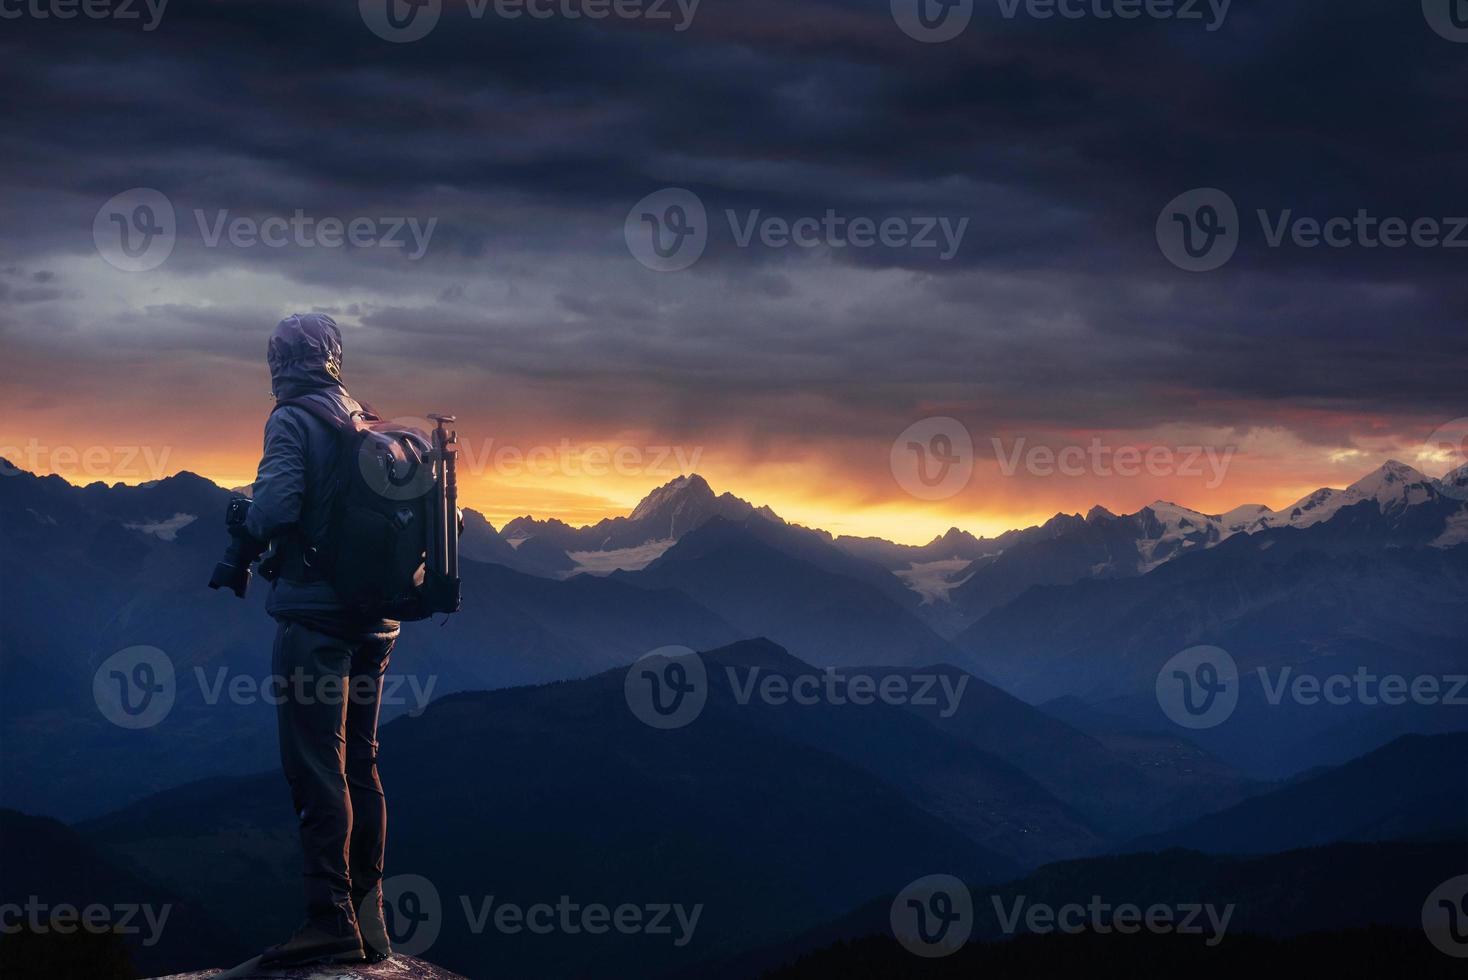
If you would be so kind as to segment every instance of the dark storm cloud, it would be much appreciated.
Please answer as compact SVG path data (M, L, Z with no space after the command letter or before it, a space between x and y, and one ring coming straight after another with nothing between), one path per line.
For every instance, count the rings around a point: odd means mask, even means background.
M281 310L273 296L210 298L211 277L232 269L285 277L310 296L400 289L399 302L364 301L354 313L358 355L431 363L425 337L455 340L458 368L621 393L640 382L681 413L724 418L753 398L802 386L844 409L854 431L939 403L980 418L1139 427L1171 420L1264 425L1261 404L1414 418L1462 415L1467 249L1268 248L1255 208L1313 216L1468 216L1468 140L1462 109L1468 51L1431 33L1415 3L1236 3L1219 31L1177 22L1007 19L985 0L966 35L945 45L916 44L894 26L886 1L703 0L688 31L648 22L475 19L453 3L428 39L395 46L369 33L352 3L172 3L155 32L107 22L8 22L0 41L0 80L11 95L3 131L5 262L94 257L90 224L100 202L134 185L161 188L180 211L180 242L164 271L200 282L192 303L171 294L124 309L74 267L51 282L5 282L0 324L11 346L68 345L106 335L109 352L166 340L180 358L199 350L240 362L258 358L259 333ZM415 215L436 220L430 251L416 264L383 250L205 249L191 223L194 208L213 214ZM917 248L838 249L821 258L796 249L737 248L724 210L790 219L824 215L969 219L953 260ZM692 188L708 206L713 229L705 258L690 271L658 277L632 262L621 239L622 219L643 194L671 185ZM1239 203L1244 231L1236 259L1214 274L1182 273L1160 255L1152 229L1173 196L1201 185L1223 188ZM80 293L91 299L84 322L60 301ZM855 297L862 276L882 285Z

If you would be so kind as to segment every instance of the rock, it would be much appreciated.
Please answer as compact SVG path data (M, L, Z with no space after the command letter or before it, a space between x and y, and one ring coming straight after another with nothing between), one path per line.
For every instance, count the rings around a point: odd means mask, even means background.
M229 971L214 969L156 978L156 980L211 980L227 973L232 980L466 980L459 975L413 957L396 955L379 964L320 964L278 969L256 967Z

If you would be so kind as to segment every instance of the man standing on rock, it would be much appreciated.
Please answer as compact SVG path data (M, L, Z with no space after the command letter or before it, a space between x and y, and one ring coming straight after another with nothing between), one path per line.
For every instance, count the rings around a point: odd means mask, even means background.
M266 609L277 621L272 670L279 686L278 725L281 759L299 822L308 917L292 937L262 954L262 964L379 961L391 954L381 895L386 831L386 804L377 766L377 732L383 677L400 628L390 602L362 601L351 589L368 589L362 594L393 595L362 580L405 581L399 569L370 567L382 533L413 533L427 540L427 516L392 477L393 459L387 459L388 479L377 492L392 499L380 519L393 529L383 532L372 520L376 512L351 500L370 467L357 459L378 461L365 438L392 428L365 410L343 387L341 333L331 316L301 313L281 320L268 341L267 356L276 404L265 425L264 452L250 498L232 499L227 523L233 541L209 585L245 594L252 562L271 547L260 574L273 580ZM388 432L385 438L432 453L426 436L419 443L403 433ZM424 579L421 549L415 560L418 586Z

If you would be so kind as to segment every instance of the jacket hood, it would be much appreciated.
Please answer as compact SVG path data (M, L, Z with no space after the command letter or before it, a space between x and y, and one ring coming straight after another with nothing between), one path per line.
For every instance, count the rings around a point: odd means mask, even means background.
M267 346L267 361L271 372L272 390L278 400L326 389L336 390L345 394L342 384L342 354L341 333L335 321L325 314L310 313L289 315L275 327Z

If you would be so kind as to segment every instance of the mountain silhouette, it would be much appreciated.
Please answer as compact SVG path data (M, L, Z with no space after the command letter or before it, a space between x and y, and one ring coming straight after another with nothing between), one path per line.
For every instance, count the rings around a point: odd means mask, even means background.
M898 600L885 588L832 570L824 558L796 557L809 543L782 548L770 543L775 529L764 519L754 515L739 523L716 517L690 533L642 571L617 573L618 579L644 587L677 588L721 616L747 636L765 636L798 653L802 659L821 665L921 664L955 660L957 652L912 611L915 599Z
M876 712L789 706L782 718L772 708L739 704L722 680L725 663L809 670L765 642L710 653L710 694L702 714L686 727L662 732L639 721L627 707L622 669L583 680L441 698L418 717L401 717L383 727L380 763L391 812L390 875L417 874L431 882L444 910L441 933L422 955L468 976L642 976L765 943L837 916L862 897L882 894L939 864L985 881L1014 875L1019 866L931 809L941 799L914 793L924 769L894 783L895 761L832 755L866 725L887 732L938 780L979 764L974 777L1046 805L1044 791L999 763L984 759L898 708ZM216 779L172 789L80 826L83 833L111 852L144 862L162 880L200 898L214 912L262 944L291 927L294 910L277 900L297 888L293 814L278 772ZM557 942L555 937L472 931L462 907L488 896L525 905L570 896L576 902L703 904L695 940L680 948L662 937L611 933ZM1013 820L1006 847L1012 850L1025 825ZM1048 810L1060 820L1066 809L1052 801Z
M687 974L717 980L758 975L793 980L809 977L878 977L911 975L912 964L921 963L923 976L1053 976L1088 962L1087 975L1118 977L1177 975L1228 978L1243 970L1296 968L1306 974L1323 964L1335 964L1342 975L1460 976L1461 966L1426 943L1420 924L1423 899L1464 864L1461 840L1334 845L1251 857L1211 856L1181 849L1056 863L1015 881L995 884L967 882L973 902L972 935L957 953L940 959L919 960L894 940L890 918L894 895L888 895L786 942L704 965ZM1090 906L1098 901L1112 908L1129 902L1144 910L1160 905L1174 910L1210 904L1220 912L1231 905L1225 939L1211 944L1206 914L1202 934L1120 933L1112 923L1105 934L1092 929L1083 914L1080 934L1031 933L1021 915L1012 933L1003 924L1016 908Z
M1339 763L1410 732L1446 732L1465 728L1462 712L1445 704L1388 706L1353 698L1347 705L1302 705L1287 697L1271 704L1258 672L1277 684L1283 670L1320 677L1355 674L1450 677L1464 673L1463 639L1468 636L1468 547L1440 548L1426 543L1435 523L1419 521L1420 509L1391 516L1369 501L1361 501L1312 526L1275 528L1234 536L1210 549L1179 558L1143 576L1032 589L974 624L955 641L969 656L959 662L1033 704L1071 697L1121 720L1127 731L1179 731L1160 712L1154 690L1159 669L1171 656L1197 644L1211 644L1231 653L1242 672L1239 707L1227 721L1212 729L1186 733L1191 741L1260 778L1281 778L1313 766Z
M1159 835L1138 840L1136 847L1150 849L1181 847L1213 853L1254 853L1300 849L1340 841L1370 841L1415 838L1448 840L1465 833L1464 819L1468 811L1468 780L1464 780L1468 748L1468 733L1435 736L1407 735L1363 757L1305 778Z

